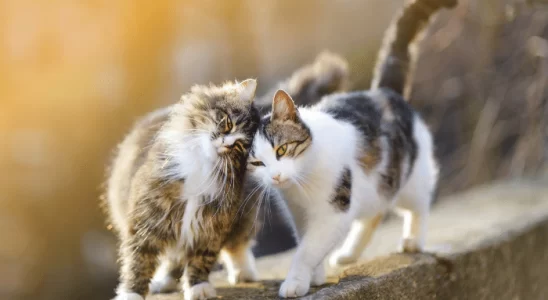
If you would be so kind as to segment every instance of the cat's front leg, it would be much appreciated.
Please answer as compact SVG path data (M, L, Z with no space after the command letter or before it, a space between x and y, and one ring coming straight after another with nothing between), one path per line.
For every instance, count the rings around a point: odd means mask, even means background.
M184 300L203 300L216 297L216 291L209 281L209 275L217 260L220 251L220 247L215 247L190 251L187 255L187 264L183 276L183 284Z
M323 263L319 263L321 264L319 265L314 269L311 281L311 285L314 286L318 286L323 285L326 281L325 268Z
M303 296L308 293L315 271L323 262L327 255L347 232L350 225L350 217L342 212L330 211L329 215L323 214L319 214L309 215L309 219L306 230L299 244L291 265L290 270L285 280L282 284L279 291L279 296L285 298L298 297Z

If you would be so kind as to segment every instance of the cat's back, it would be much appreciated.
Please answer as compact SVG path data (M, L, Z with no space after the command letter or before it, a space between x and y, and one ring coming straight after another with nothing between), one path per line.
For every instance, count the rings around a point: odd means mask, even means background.
M353 124L368 140L374 140L382 134L390 134L390 132L401 131L407 136L411 135L413 120L416 114L413 109L405 100L401 95L387 88L383 88L373 90L334 94L326 97L318 104L318 108L322 111L330 115L335 119Z
M126 224L125 219L127 211L130 185L135 174L145 161L155 137L162 126L169 118L171 107L166 107L152 112L138 120L130 132L118 146L115 156L108 174L107 191L107 208L111 221L118 231L125 231Z
M365 91L361 91L355 92L334 94L323 98L321 102L318 106L320 110L331 116L337 120L353 124L360 132L362 134L369 137L375 137L379 135L381 123L381 111L379 106L369 92Z
M393 195L409 177L415 163L420 148L429 153L432 147L430 134L426 128L417 112L410 106L400 94L387 88L381 88L373 90L340 94L327 97L322 100L320 109L340 121L351 123L362 136L361 164L370 170L376 169L381 175L381 189L388 195Z

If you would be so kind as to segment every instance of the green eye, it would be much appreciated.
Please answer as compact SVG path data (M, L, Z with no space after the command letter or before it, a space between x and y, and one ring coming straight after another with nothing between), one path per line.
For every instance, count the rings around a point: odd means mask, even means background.
M278 147L276 151L277 156L280 157L281 157L286 154L287 148L287 144L285 144L283 145Z

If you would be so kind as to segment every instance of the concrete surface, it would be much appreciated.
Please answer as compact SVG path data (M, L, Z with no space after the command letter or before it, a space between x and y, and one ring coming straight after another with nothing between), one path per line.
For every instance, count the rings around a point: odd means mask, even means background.
M548 177L536 180L497 183L452 196L434 206L431 218L427 248L430 254L405 255L395 253L401 232L401 222L399 218L391 218L380 227L360 263L342 270L328 269L330 284L312 290L306 299L548 299ZM228 287L224 272L216 272L210 277L216 285L219 299L278 299L277 292L280 283L287 272L292 251L260 259L257 263L263 281L258 283L241 284L235 287ZM149 296L149 300L170 300L183 299L182 294Z

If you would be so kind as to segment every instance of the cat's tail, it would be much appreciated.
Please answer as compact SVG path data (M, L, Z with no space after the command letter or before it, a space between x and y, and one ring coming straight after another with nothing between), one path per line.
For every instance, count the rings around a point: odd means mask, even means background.
M277 90L282 89L289 93L297 105L304 106L315 104L324 96L332 93L345 91L349 86L349 71L347 61L342 57L330 52L324 51L318 55L313 63L304 66L295 71L290 77L277 85L259 98L255 99L255 103L262 112L270 111L273 97Z
M371 87L373 89L386 87L391 89L408 98L410 91L410 75L414 69L417 53L412 50L410 46L419 39L420 34L426 26L431 16L437 11L442 8L452 8L456 6L458 0L413 0L403 8L403 9L393 20L385 35L383 42L377 61Z

